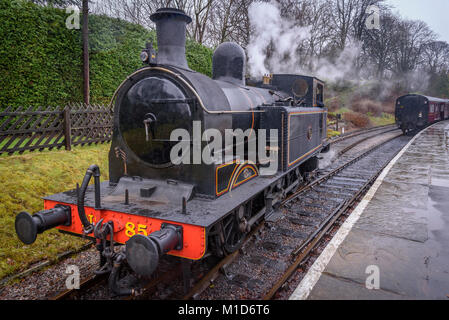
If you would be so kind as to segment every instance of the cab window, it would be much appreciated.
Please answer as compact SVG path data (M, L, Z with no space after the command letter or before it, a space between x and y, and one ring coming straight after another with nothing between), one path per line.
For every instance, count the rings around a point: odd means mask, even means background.
M322 107L324 106L324 89L323 85L318 83L317 85L316 92L316 100L317 106Z

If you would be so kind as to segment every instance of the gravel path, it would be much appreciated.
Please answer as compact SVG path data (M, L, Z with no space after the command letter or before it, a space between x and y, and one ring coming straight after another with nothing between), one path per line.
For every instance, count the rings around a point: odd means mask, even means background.
M0 288L0 300L39 300L48 299L60 292L66 289L66 279L70 274L66 273L67 267L72 265L79 268L80 280L82 280L93 274L98 267L99 261L99 256L96 248L92 248L60 262L41 271L36 272L20 280L20 282Z

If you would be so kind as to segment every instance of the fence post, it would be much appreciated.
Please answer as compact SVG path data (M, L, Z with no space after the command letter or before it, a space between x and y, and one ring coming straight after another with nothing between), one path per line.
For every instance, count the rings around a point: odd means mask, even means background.
M64 123L65 146L65 149L69 151L71 150L71 125L70 110L69 106L66 106L63 111Z

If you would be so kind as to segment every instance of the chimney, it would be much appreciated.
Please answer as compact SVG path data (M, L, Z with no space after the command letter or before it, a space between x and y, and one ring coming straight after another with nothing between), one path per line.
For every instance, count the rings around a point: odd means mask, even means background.
M160 8L155 13L150 16L151 20L156 23L158 52L157 57L157 64L165 64L188 69L185 51L186 33L186 25L190 23L193 20L182 10L171 8Z

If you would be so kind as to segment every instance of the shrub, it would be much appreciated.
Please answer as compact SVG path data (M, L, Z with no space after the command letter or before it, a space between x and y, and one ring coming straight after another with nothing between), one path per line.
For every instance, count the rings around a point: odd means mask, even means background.
M350 106L353 111L357 113L366 114L368 110L363 100L354 100L352 101Z
M80 101L82 92L81 65L81 48L77 30L70 30L65 27L65 12L61 10L38 6L26 1L1 0L0 5L0 64L0 85L3 89L0 93L0 106L11 105L55 105L59 103L67 102L72 98Z
M341 106L341 103L338 97L334 97L334 98L329 99L326 104L326 108L327 107L329 111L333 112L339 110Z
M188 64L191 69L206 75L212 78L212 60L213 50L198 43L194 41L189 39L186 43L186 55Z
M369 117L363 114L355 112L348 112L343 114L345 115L343 116L344 120L350 123L354 126L360 128L364 128L369 126L370 125L370 121Z
M373 116L378 117L382 115L383 108L383 104L379 102L370 100L365 100L365 105L369 113L371 113Z
M67 29L65 23L68 14L63 10L51 7L39 6L28 1L0 0L0 88L0 108L10 105L17 106L21 105L26 106L31 105L54 106L83 101L82 52L81 30ZM89 18L90 74L91 103L108 103L117 86L131 73L142 66L139 55L147 40L156 40L155 32L138 25L114 18L91 14ZM212 50L190 40L187 43L187 58L190 68L210 76L212 65Z
M384 108L384 103L379 102L368 99L353 99L351 102L351 107L354 112L363 113L361 114L366 114L370 113L373 116L377 117L381 116L382 113Z

